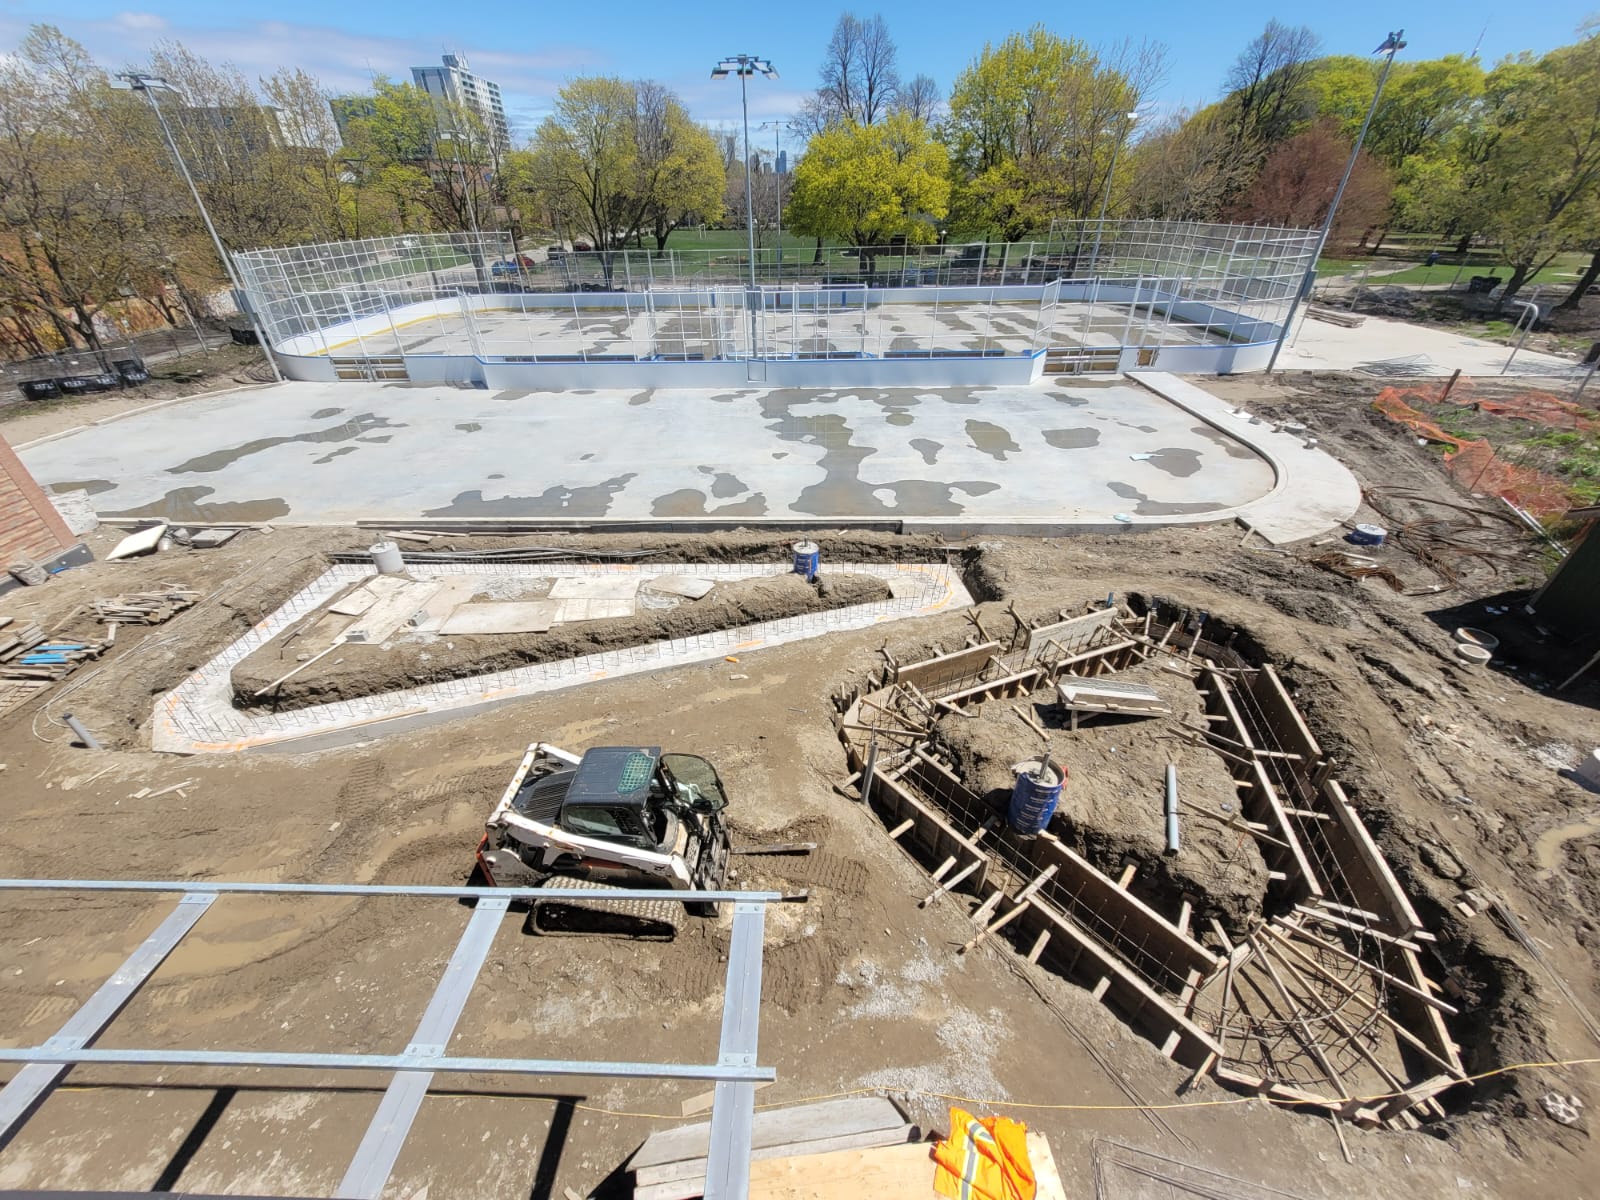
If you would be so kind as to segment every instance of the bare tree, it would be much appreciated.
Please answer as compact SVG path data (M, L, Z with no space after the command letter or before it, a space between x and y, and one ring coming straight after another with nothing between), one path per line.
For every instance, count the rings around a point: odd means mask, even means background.
M1284 138L1299 115L1304 89L1321 48L1320 39L1306 26L1291 28L1273 18L1237 57L1224 82L1234 111L1234 146L1255 150Z
M896 99L896 107L919 121L930 124L935 121L943 102L942 92L935 80L926 74L919 74L899 88Z
M803 116L803 124L819 129L840 120L866 125L874 124L889 112L900 87L896 65L897 49L881 14L864 19L845 12L836 23L820 72L821 84Z

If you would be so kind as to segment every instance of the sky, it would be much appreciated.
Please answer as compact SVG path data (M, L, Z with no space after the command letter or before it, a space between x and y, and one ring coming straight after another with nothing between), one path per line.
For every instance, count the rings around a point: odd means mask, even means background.
M738 80L711 81L714 60L740 52L771 59L781 78L750 80L751 121L781 120L793 114L814 84L827 40L840 12L882 13L898 46L901 74L931 74L944 92L984 45L1036 23L1097 46L1146 37L1167 47L1167 76L1146 107L1156 115L1214 101L1231 60L1270 18L1311 25L1327 53L1368 54L1396 27L1405 29L1407 59L1478 51L1486 65L1519 51L1539 53L1575 39L1578 26L1600 11L1600 0L1539 0L1524 7L1488 0L1346 0L1336 5L1197 4L1189 0L1147 0L1133 8L1030 3L983 4L969 0L894 0L851 8L800 3L667 5L660 0L612 0L604 4L443 4L435 0L278 0L254 4L175 0L135 7L95 0L0 0L0 54L15 46L31 23L54 22L112 70L136 64L157 40L176 39L214 62L229 61L253 79L284 66L305 68L334 92L364 89L374 73L408 81L411 66L437 64L443 52L464 53L476 73L500 84L516 140L530 135L564 81L578 75L605 74L656 79L676 91L699 121L730 127L741 118Z

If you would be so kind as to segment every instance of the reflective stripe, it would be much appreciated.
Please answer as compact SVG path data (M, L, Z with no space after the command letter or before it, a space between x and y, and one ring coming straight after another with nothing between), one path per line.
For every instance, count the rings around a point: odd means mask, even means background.
M972 1190L981 1157L975 1146L981 1141L994 1145L993 1135L975 1119L970 1119L967 1124L966 1133L967 1143L964 1150L964 1160L961 1187L960 1200L972 1200Z

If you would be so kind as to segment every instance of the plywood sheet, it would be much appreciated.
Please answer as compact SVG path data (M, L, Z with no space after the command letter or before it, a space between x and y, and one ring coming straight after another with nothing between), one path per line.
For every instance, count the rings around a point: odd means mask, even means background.
M484 581L481 576L445 576L435 579L441 588L421 607L421 617L415 627L418 632L441 632L445 622L458 607L470 601L483 587Z
M576 597L553 600L555 611L554 622L558 624L591 620L628 618L635 614L635 598Z
M361 615L345 635L345 640L373 644L384 642L403 624L423 608L440 589L440 584L435 580L419 581L405 580L395 576L379 576L366 585L379 595L377 601Z
M480 635L546 632L554 622L558 603L546 600L534 601L480 602L459 604L441 624L439 632L444 635Z
M715 585L712 580L686 575L667 575L653 578L645 582L643 586L646 590L684 597L693 600L698 600L710 592Z
M641 576L608 575L604 576L558 578L553 584L549 594L551 599L592 599L631 600L636 596L642 581Z
M932 1187L935 1169L929 1143L913 1143L905 1145L758 1161L751 1164L749 1200L933 1200L937 1195ZM1063 1188L1047 1141L1040 1133L1027 1134L1029 1156L1037 1178L1036 1200L1065 1200Z

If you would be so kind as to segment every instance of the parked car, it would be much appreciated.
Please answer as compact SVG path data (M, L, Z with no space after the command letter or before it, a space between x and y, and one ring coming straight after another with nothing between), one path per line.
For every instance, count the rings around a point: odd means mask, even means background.
M510 258L497 261L490 266L492 276L499 277L516 275L535 266L535 261L529 255L518 255Z
M572 248L576 252L590 252L594 250L593 245L585 241L575 241Z

